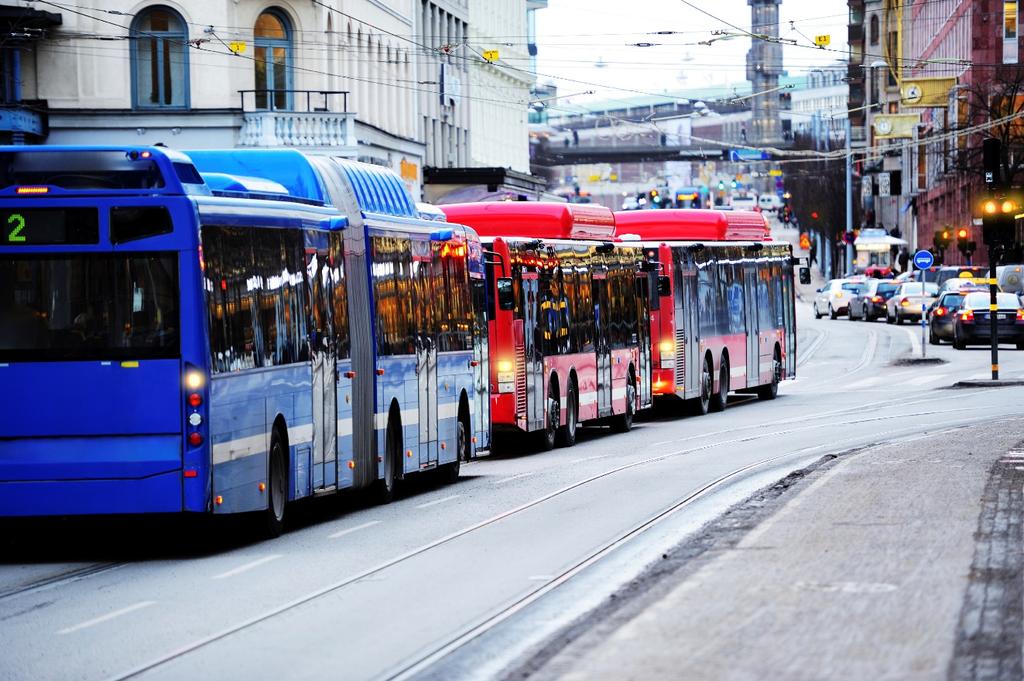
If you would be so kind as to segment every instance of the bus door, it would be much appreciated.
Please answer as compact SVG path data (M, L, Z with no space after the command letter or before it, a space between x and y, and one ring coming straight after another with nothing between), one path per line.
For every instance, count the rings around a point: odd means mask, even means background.
M477 442L474 450L490 448L490 434L489 430L490 416L488 316L492 306L496 305L496 301L488 300L488 291L493 290L484 279L471 279L471 294L473 298L474 322L473 345L473 359L476 363L474 370L474 382L475 394L474 399L475 423ZM489 268L489 273L493 273L493 269Z
M676 261L679 268L676 278L677 283L676 306L676 323L677 335L682 331L684 381L679 381L677 366L677 384L682 386L686 397L700 397L700 386L702 361L700 351L698 285L696 267L693 254L686 249L682 249Z
M413 240L414 308L413 318L417 323L415 334L417 405L419 429L419 462L421 466L437 462L438 418L438 364L437 321L439 317L438 301L444 292L439 285L441 278L440 243Z
M525 361L527 407L526 414L528 431L544 427L545 411L544 375L542 333L539 316L541 303L540 298L540 283L538 274L534 272L522 272L522 290L524 317L523 333Z
M592 297L595 315L595 341L597 376L597 393L598 413L599 417L612 415L612 392L613 382L609 309L609 297L607 271L595 269L592 276Z
M753 260L745 260L743 264L744 292L744 302L746 325L746 346L747 350L746 367L746 377L747 387L753 387L760 384L760 361L764 348L764 339L760 337L759 320L759 309L757 292L759 283L758 273L759 269L758 263Z
M652 376L651 325L653 310L660 304L657 288L657 272L642 272L636 277L638 337L639 344L638 391L641 406L645 407L651 405L653 380Z
M309 233L307 237L306 257L307 275L311 290L311 306L312 322L309 335L309 345L312 370L312 380L313 492L334 489L337 483L337 365L333 313L333 287L327 262L328 255L326 235Z

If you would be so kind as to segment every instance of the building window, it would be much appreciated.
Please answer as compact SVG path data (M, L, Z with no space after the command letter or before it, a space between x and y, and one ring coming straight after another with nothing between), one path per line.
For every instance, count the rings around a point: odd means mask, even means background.
M291 58L291 40L289 24L284 14L275 9L269 9L260 14L256 22L254 30L255 100L257 109L289 109L291 102L289 90L291 86L290 64Z
M1003 6L1004 13L1003 60L1004 63L1017 63L1018 6L1017 0L1004 1Z
M879 39L879 20L877 15L872 15L870 19L870 24L869 37L871 45L878 45Z
M177 13L167 7L156 6L145 9L138 13L130 29L132 47L131 60L134 87L133 92L134 106L138 108L184 108L188 106L188 54L187 31L185 23Z

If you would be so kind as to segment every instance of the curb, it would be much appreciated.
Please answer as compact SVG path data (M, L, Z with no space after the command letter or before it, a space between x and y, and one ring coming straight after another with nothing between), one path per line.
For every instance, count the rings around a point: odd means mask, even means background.
M985 380L971 380L959 381L953 384L951 388L994 388L1005 387L1024 386L1024 380L1011 379L1003 380L994 380L989 379Z

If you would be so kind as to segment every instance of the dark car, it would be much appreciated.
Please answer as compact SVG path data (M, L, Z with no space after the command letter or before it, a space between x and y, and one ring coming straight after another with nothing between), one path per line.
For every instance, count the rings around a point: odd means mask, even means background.
M990 294L985 292L971 292L964 296L962 307L955 316L953 331L953 346L957 349L964 349L969 344L987 344L991 342L990 321ZM997 293L997 323L998 343L1014 343L1019 350L1024 350L1024 309L1016 295L1008 293Z
M987 279L988 273L988 268L983 266L959 265L961 266L944 266L940 267L934 280L940 286L949 279L958 278Z
M867 282L866 288L860 291L851 300L849 304L849 320L860 319L867 321L873 321L886 315L886 301L891 298L899 287L899 284L891 280L882 280L874 279Z
M954 326L956 314L963 305L964 294L960 292L948 292L941 295L932 306L929 311L929 342L933 345L938 345L943 340L952 341L954 336Z

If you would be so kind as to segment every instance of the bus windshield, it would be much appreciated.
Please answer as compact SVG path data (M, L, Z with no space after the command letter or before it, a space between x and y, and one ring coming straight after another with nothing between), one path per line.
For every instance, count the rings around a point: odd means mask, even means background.
M106 360L172 358L179 354L179 332L177 257L174 253L104 254L16 255L0 256L0 361Z

